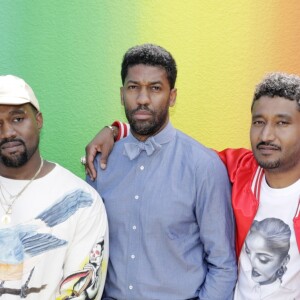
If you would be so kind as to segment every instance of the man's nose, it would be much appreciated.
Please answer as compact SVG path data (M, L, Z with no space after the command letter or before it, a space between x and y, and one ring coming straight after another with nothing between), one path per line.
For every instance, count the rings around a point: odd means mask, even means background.
M13 126L9 124L5 123L0 126L0 136L2 139L5 138L11 138L16 137L16 132Z
M273 126L269 124L266 124L262 130L261 135L261 140L265 142L272 141L275 139L275 130Z
M146 87L142 87L138 95L137 100L138 104L142 105L146 105L150 103L150 97L149 92Z

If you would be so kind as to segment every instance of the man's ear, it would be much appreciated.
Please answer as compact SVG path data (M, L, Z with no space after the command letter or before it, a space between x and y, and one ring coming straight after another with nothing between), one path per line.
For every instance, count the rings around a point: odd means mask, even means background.
M124 87L120 87L120 94L121 100L121 104L124 105Z
M169 106L172 107L175 105L176 101L177 94L177 90L178 89L174 88L170 91L169 104Z
M36 116L35 116L37 124L38 129L39 129L40 131L43 126L43 117L41 112L37 112Z

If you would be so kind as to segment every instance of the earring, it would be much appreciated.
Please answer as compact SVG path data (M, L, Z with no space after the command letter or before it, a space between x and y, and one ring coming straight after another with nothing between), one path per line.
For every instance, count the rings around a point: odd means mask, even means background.
M286 270L282 265L276 272L276 277L278 278L282 278L282 277L284 274Z

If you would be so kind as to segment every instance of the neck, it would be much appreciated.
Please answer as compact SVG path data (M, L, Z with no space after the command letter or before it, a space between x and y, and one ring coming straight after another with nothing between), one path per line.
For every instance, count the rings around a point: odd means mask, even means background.
M146 140L152 136L155 136L156 135L164 129L167 125L169 121L169 118L167 118L167 119L163 125L154 133L149 135L143 135L139 134L132 130L132 126L130 129L131 132L134 137L141 142L145 142Z
M287 187L291 185L300 179L300 170L295 170L287 172L273 172L269 170L265 170L266 181L271 188L283 188Z
M153 135L141 135L136 133L131 130L132 135L139 141L141 142L145 142L148 138L152 136Z
M7 167L2 164L4 163L0 163L0 175L7 178L21 180L30 180L35 174L39 168L41 164L41 159L39 151L37 150L30 159L30 160L26 162L23 166L15 168L11 167Z

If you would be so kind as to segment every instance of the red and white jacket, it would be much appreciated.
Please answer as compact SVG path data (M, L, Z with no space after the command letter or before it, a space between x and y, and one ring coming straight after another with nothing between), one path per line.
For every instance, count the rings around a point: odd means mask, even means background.
M226 149L218 153L221 159L227 167L229 178L232 184L232 204L236 221L236 247L237 257L240 254L243 244L257 212L259 205L259 200L260 188L263 175L263 169L259 167L253 155L252 151L240 148L242 149ZM293 221L297 244L300 253L300 199Z

